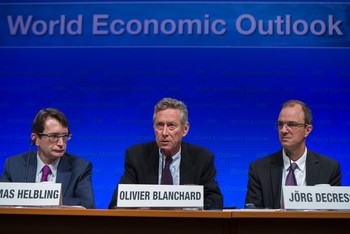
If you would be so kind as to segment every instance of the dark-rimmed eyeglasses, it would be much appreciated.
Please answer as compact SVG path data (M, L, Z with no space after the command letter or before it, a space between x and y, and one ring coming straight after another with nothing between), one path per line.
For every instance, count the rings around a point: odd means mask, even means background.
M40 137L44 136L49 138L49 141L54 143L58 142L61 137L64 143L65 142L66 142L72 138L72 134L70 133L60 134L54 133L50 134L38 133L39 138Z
M292 121L285 122L281 121L277 121L276 124L277 128L280 129L281 129L286 125L287 128L291 129L295 129L299 127L305 127L309 125L305 123L300 123Z

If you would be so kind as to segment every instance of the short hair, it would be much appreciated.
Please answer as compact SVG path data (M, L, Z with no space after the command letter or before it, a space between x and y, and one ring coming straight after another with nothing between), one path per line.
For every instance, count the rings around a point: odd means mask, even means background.
M311 110L307 104L299 100L289 100L282 104L282 108L293 106L297 105L297 104L301 106L304 113L304 120L305 124L312 125L313 118Z
M57 109L53 108L48 108L44 109L41 109L37 114L33 121L32 128L32 133L38 134L43 132L45 127L45 121L50 117L55 119L64 127L69 129L69 126L68 121L66 117L62 112Z
M188 111L186 106L183 102L173 98L164 98L161 100L155 105L154 110L153 119L153 123L155 123L155 118L157 113L162 110L171 109L176 109L180 110L180 121L183 128L188 121Z

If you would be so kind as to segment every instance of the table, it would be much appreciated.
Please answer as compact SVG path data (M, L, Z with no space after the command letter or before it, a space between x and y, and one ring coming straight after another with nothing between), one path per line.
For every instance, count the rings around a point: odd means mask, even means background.
M310 234L314 233L321 234L337 234L350 233L350 212L336 211L306 211L264 210L242 211L238 210L232 212L231 225L231 233L242 234L258 233L261 234Z
M210 233L237 234L260 233L267 233L271 234L276 233L334 233L338 234L345 233L349 233L350 219L350 212L316 211L251 210L202 211L184 210L157 210L135 209L106 210L92 209L62 208L0 208L0 230L4 233L61 233L59 234L72 233L82 234L89 233L105 234L112 233L124 233L128 234L139 233L165 233L166 229L168 234L177 233L183 234L192 233Z

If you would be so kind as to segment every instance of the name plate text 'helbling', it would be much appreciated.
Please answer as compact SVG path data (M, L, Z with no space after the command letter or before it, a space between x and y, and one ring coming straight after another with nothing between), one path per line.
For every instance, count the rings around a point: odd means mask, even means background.
M350 210L350 187L332 186L283 186L283 195L284 207L285 209L312 210Z
M162 185L128 184L118 184L118 196L117 207L119 208L136 207L140 208L144 207L151 208L192 208L203 209L204 200L203 196L203 186L199 185Z
M60 206L61 188L61 183L52 183L48 182L40 183L22 183L8 182L6 183L0 183L0 205L3 206Z

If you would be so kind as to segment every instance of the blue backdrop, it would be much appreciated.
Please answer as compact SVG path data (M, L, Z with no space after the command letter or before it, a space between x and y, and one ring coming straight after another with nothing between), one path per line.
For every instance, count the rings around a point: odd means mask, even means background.
M183 140L206 147L214 153L217 170L217 179L224 195L225 206L243 207L246 190L248 166L250 162L280 149L277 133L274 125L283 102L289 99L300 99L310 105L314 115L314 129L307 141L308 148L336 159L341 163L343 185L350 185L349 175L350 155L348 150L350 143L349 133L350 127L350 52L349 47L350 7L349 3L335 4L310 3L306 4L278 4L258 2L233 4L192 1L192 4L155 2L151 5L139 2L131 4L121 3L85 4L2 4L0 12L0 128L0 170L2 171L6 157L29 150L31 126L34 117L41 108L55 107L63 111L68 117L73 137L68 144L68 152L89 160L93 163L93 183L97 208L106 208L123 170L125 148L134 144L153 140L152 118L154 105L163 97L173 97L185 102L189 110L190 132ZM159 25L159 31L146 34L145 19L155 19ZM185 19L198 20L192 31L186 26L180 33L181 23ZM288 14L290 16L291 32L287 33ZM59 23L50 32L50 21ZM266 27L259 31L259 19ZM116 35L118 30L125 29L124 34ZM269 22L273 23L271 30L267 30ZM254 21L257 29L253 33Z

